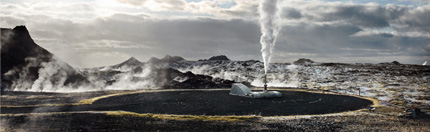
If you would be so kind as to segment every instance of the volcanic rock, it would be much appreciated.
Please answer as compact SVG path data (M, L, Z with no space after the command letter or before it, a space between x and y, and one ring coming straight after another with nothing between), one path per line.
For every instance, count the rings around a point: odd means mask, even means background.
M174 56L166 55L162 60L161 58L162 61L167 62L175 62L184 61L185 59L179 56Z
M151 57L147 62L148 63L154 64L165 63L173 63L183 61L185 61L185 59L179 56L173 56L173 57L169 55L166 55L164 58L160 59L155 57Z
M145 63L141 62L135 58L133 57L132 57L127 60L119 64L113 66L111 67L117 68L127 66L125 67L136 66L140 66L144 64Z
M162 79L168 81L164 84L163 88L172 89L198 89L219 88L224 88L229 87L234 83L233 81L216 78L216 79L212 78L211 76L194 74L190 72L183 73L175 69L170 68L166 69L158 69L156 73L157 74L162 76L156 76L159 83ZM177 80L177 78L179 78L182 80Z
M56 57L51 53L34 42L25 26L18 26L12 29L1 28L1 81L2 79L1 90L11 90L18 85L23 89L31 88L36 80L38 80L38 82L49 81L50 85L68 85L72 86L80 82L87 82L87 79L79 73L72 67ZM38 86L44 87L42 82Z
M160 59L155 57L151 57L146 63L159 63L162 61Z
M304 58L300 58L299 60L293 62L293 64L300 65L302 65L314 63L315 62L309 59Z
M224 55L220 55L218 56L214 56L208 59L211 61L212 60L227 60L227 61L231 59L227 58L228 57Z
M402 64L397 61L393 61L392 64L398 65Z

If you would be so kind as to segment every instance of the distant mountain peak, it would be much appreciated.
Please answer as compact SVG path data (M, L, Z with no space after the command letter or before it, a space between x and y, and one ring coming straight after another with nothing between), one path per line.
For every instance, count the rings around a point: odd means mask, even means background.
M163 58L161 59L154 57L152 57L146 62L151 63L166 63L175 62L184 61L185 59L179 56L173 56L167 55Z
M174 61L173 62L181 61L185 60L185 59L179 56L173 56L167 55L161 60L170 62Z
M309 59L305 58L302 58L298 59L299 60L293 62L293 64L300 65L306 64L310 64L315 63L315 62Z
M162 59L166 59L171 58L173 57L169 55L167 55Z
M208 59L211 60L231 60L225 55L220 55L218 56L214 56Z
M139 66L143 64L144 63L140 61L133 57L130 57L130 58L123 62L117 65L114 65L114 67L131 66Z
M125 61L127 62L140 62L140 61L133 57L131 57L127 60Z
M160 62L160 59L156 57L152 57L146 62L149 63L156 63Z

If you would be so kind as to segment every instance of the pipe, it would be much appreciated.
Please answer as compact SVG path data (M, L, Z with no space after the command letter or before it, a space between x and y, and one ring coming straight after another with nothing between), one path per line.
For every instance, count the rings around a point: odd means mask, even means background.
M264 80L264 92L267 92L267 75L265 73Z

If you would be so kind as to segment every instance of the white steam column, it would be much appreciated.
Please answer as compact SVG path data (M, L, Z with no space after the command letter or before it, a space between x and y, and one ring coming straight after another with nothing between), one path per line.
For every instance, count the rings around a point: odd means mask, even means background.
M277 37L278 34L281 28L279 25L280 16L278 4L278 0L262 0L259 6L259 11L260 17L259 21L261 26L261 34L260 42L262 46L261 53L262 51L262 56L264 64L264 88L263 92L265 97L279 97L282 95L277 91L270 91L270 93L267 89L267 73L269 66L270 61L271 59L271 55L273 51Z
M259 19L261 35L260 42L262 47L261 50L263 60L264 64L264 71L266 75L267 73L271 59L271 55L273 51L277 37L278 34L280 30L281 29L279 25L280 15L278 10L277 0L262 0L259 6L259 11L260 19Z
M230 95L234 95L238 96L254 98L267 98L280 97L283 95L277 91L267 91L267 76L268 66L270 62L272 53L276 40L278 34L280 29L279 22L279 17L278 0L262 0L259 6L259 11L260 17L259 21L261 26L261 32L262 34L260 40L262 47L261 51L264 64L264 90L261 92L253 92L246 86L241 83L234 83L231 88Z

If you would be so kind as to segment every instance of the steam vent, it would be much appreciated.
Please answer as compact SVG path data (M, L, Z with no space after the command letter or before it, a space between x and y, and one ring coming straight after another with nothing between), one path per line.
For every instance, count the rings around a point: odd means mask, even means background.
M270 98L281 97L282 95L280 92L276 91L268 91L267 88L267 80L265 75L264 80L265 84L264 86L264 90L261 92L252 92L248 87L241 83L234 83L231 88L231 90L229 94L231 95L244 97L255 98Z

